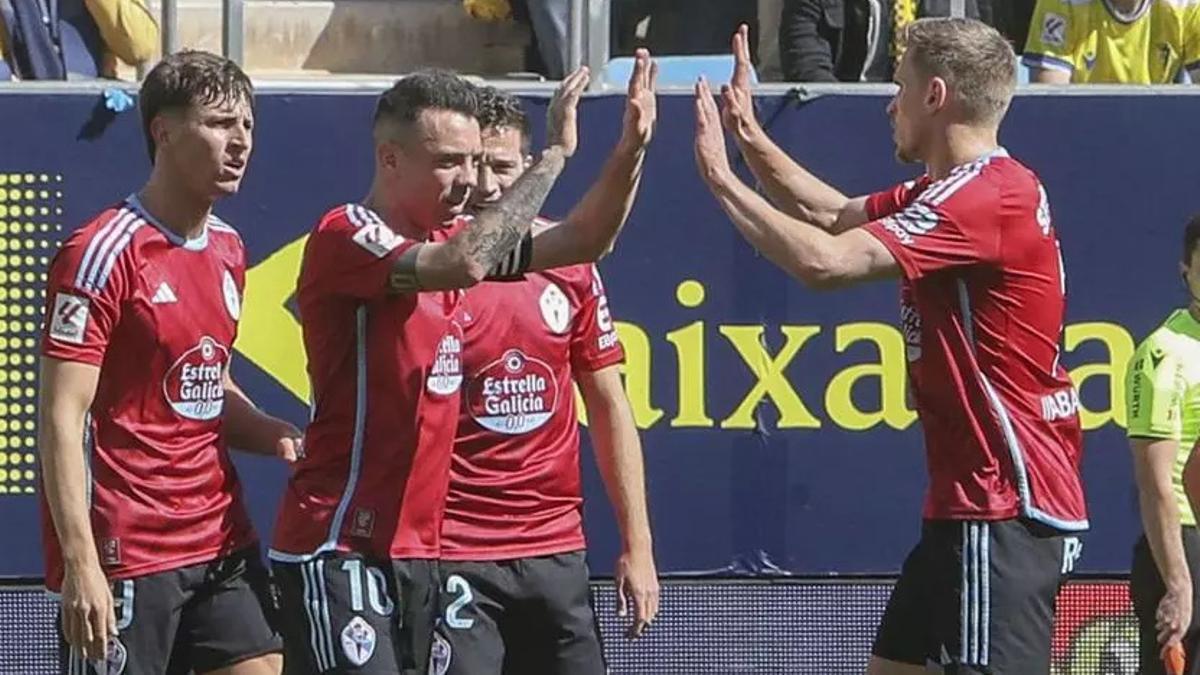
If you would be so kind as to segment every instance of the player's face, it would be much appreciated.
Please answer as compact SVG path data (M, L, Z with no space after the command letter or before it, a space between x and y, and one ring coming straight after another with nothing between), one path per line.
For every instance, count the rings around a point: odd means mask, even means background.
M504 193L512 186L528 167L530 159L523 154L523 136L520 130L506 126L486 129L482 133L483 157L479 164L478 183L472 197L472 208L478 210L498 201Z
M914 70L910 59L906 53L896 71L894 79L899 88L886 109L892 124L896 156L903 163L913 162L922 160L921 149L924 144L925 129L928 125L928 116L925 103L929 78L919 76Z
M1190 262L1188 265L1181 265L1181 272L1187 285L1190 294L1195 302L1195 298L1200 298L1200 246L1192 251Z
M254 118L249 101L238 100L204 105L195 105L176 113L165 113L159 117L156 139L158 150L155 160L169 164L173 174L186 183L193 193L214 199L237 193L252 150Z
M464 213L477 182L477 162L482 153L479 125L473 117L452 111L427 109L421 113L410 137L397 148L395 165L391 171L390 189L396 190L407 215L414 225L425 230L431 230Z

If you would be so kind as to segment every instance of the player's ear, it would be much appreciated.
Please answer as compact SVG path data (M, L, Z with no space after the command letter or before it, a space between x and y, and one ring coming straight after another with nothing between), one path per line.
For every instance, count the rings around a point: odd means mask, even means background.
M387 141L376 143L376 155L377 165L390 171L394 171L398 168L399 162L398 154L400 149L394 143Z
M946 82L943 78L936 76L931 76L927 88L925 101L926 107L933 111L941 110L948 103L949 95L948 86Z
M149 127L149 132L156 149L160 149L166 147L169 143L173 135L173 124L175 120L166 113L160 113L151 119Z

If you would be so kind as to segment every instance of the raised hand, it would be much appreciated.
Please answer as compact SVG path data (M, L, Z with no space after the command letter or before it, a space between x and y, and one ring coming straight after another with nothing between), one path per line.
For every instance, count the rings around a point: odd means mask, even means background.
M694 152L696 161L702 178L709 183L730 173L730 166L719 113L710 88L706 80L702 76L695 86L696 133Z
M761 130L755 116L751 85L751 67L748 26L742 24L732 38L732 51L735 62L734 70L730 83L721 87L723 107L722 119L727 129L742 140Z
M578 141L577 109L580 98L589 83L590 75L587 66L582 66L563 80L551 100L547 113L547 148L558 147L564 157L571 157L577 149Z
M657 63L653 61L648 50L638 49L635 54L634 67L628 85L626 106L624 116L622 142L641 147L648 145L652 138L657 116L656 84L658 71Z

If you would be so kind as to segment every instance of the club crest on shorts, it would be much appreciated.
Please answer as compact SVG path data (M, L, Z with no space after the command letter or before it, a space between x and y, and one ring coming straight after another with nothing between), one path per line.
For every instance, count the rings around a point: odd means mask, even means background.
M356 616L343 628L340 638L343 651L349 661L356 666L362 666L372 657L376 646L376 632L367 622L360 617Z
M444 675L448 672L452 657L452 648L448 641L439 634L434 633L434 641L431 648L428 675Z
M124 671L127 664L128 655L127 650L117 637L113 637L108 643L105 660L101 661L99 659L92 661L92 669L99 675L121 675Z

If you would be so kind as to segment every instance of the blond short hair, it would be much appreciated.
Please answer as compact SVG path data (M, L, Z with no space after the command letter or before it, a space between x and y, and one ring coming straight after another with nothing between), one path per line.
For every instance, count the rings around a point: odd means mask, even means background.
M915 21L907 26L904 41L906 53L919 73L928 77L939 77L946 82L952 96L964 113L968 122L998 124L1008 109L1016 86L1016 58L1010 43L994 28L977 20L961 18L927 18Z

